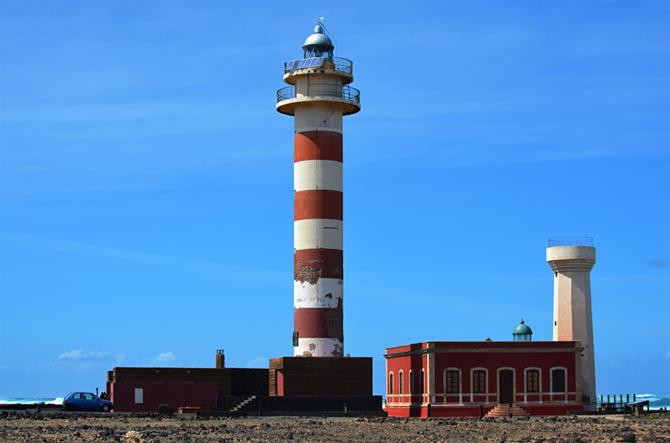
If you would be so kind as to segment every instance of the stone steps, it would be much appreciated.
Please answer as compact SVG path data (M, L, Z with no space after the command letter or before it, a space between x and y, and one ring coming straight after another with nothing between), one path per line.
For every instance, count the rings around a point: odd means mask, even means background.
M230 408L230 412L236 412L238 411L249 403L256 399L256 395L252 395L241 402L231 409Z
M498 404L486 414L486 417L511 417L509 416L518 417L526 417L531 415L524 409L516 404L511 405L511 410L510 405L506 404Z

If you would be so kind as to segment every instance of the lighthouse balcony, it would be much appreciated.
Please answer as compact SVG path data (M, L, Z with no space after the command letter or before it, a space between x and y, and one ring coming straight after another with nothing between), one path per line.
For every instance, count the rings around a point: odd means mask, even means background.
M291 60L284 63L284 81L290 84L295 84L297 78L303 75L318 74L326 74L335 75L341 78L344 84L353 82L353 65L352 61L341 57L312 57L307 58Z
M294 115L296 107L301 104L318 102L325 103L339 104L343 111L343 115L348 115L356 113L360 110L360 91L354 87L332 84L311 84L309 90L304 92L296 91L296 88L292 86L282 88L277 91L277 99L276 110L284 114Z

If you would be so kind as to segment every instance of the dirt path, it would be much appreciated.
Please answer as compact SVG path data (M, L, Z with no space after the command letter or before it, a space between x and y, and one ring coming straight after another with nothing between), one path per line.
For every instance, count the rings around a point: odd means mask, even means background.
M524 418L487 420L471 419L439 419L325 418L295 418L289 417L192 419L131 416L116 414L105 415L4 413L0 413L0 441L27 442L119 441L124 442L276 442L293 441L304 442L558 442L602 442L623 441L670 442L670 417L658 415L637 418L633 417L601 417L595 418L579 417Z

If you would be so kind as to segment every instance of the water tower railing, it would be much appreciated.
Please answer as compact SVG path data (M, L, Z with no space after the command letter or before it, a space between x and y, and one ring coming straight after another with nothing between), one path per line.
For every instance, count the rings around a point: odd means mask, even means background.
M594 246L593 237L585 236L556 236L548 239L548 247L561 246Z

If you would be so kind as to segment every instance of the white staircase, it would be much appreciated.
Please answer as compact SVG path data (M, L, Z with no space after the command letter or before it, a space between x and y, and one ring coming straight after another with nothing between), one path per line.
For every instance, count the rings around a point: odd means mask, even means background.
M230 408L230 412L236 412L251 402L255 399L256 399L256 395L253 395L248 398L244 400L235 406L231 409Z

